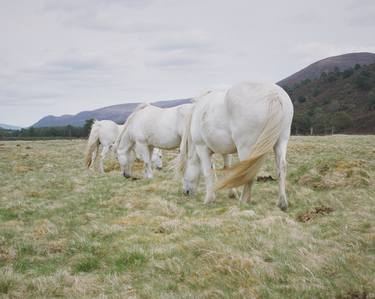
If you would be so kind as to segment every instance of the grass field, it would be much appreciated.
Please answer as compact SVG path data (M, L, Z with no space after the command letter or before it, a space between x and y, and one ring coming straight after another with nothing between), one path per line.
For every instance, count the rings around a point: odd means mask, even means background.
M203 184L197 197L189 199L182 195L182 185L171 170L155 171L155 179L131 181L120 176L114 159L106 162L108 172L104 175L83 169L84 141L22 141L0 142L0 298L90 298L94 297L107 298L375 298L375 136L331 136L327 137L292 137L288 154L289 168L287 190L291 208L285 213L277 209L277 182L268 180L254 184L252 203L242 204L227 197L227 191L219 192L216 203L203 205ZM271 155L260 175L276 176ZM173 152L165 156L166 165L173 158ZM137 175L141 176L141 168L138 164Z

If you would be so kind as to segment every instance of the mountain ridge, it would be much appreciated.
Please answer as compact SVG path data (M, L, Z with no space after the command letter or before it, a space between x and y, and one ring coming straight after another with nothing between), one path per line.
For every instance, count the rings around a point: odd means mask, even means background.
M100 108L92 110L82 111L76 114L69 114L58 116L49 115L44 117L34 124L32 127L41 128L39 127L60 126L64 126L68 125L77 126L82 127L87 119L95 119L100 120L107 119L112 120L118 123L124 123L127 118L131 113L140 103L129 103L113 105ZM191 102L190 99L178 99L176 100L164 100L151 103L153 105L164 108L171 107Z
M315 101L316 96L313 95L317 92L301 86L305 83L319 81L324 74L328 79L318 83L304 85L317 89L320 88L323 95L325 89L329 89L329 96L330 100L339 101L341 96L347 102L351 101L338 90L333 89L329 84L334 85L330 80L334 81L340 77L336 75L346 71L352 72L356 72L355 68L365 65L369 65L375 62L375 54L367 52L358 52L328 57L315 62L286 78L276 83L283 87L290 95L293 100L297 116L301 109L306 105L298 102L300 97ZM32 126L34 127L41 127L64 126L70 125L82 127L87 119L109 119L122 124L139 103L132 103L120 104L108 106L93 110L83 111L76 114L70 114L58 116L49 115L41 119ZM152 104L163 108L175 106L190 102L192 99L178 99L180 100L161 101L153 102ZM357 93L354 88L353 93L357 95L362 99L369 98L363 92ZM351 106L360 104L352 101ZM371 119L365 122L371 126ZM346 83L355 84L348 79ZM358 115L351 115L357 120ZM347 113L354 113L353 109ZM324 105L322 101L318 105ZM356 78L360 75L356 73ZM366 130L362 128L361 132ZM372 68L370 70L372 75Z
M318 79L323 72L327 73L335 71L335 67L342 71L351 67L353 67L357 64L362 65L367 65L375 63L375 54L368 52L357 52L353 53L349 53L335 56L328 57L317 61L311 64L291 75L276 83L281 86L288 86L290 87L295 84L307 79L311 80Z

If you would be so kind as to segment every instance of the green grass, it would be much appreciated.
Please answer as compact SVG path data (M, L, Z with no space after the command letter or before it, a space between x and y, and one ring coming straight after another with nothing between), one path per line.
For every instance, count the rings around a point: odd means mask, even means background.
M288 154L288 192L290 207L285 213L276 208L278 183L273 181L254 184L252 202L243 204L228 198L226 190L219 192L215 203L203 205L203 181L196 197L190 198L183 196L181 182L167 167L175 152L166 153L164 161L167 165L163 171L155 171L155 179L132 181L121 177L114 158L109 159L106 163L107 172L104 176L83 167L84 141L26 141L4 142L0 149L0 298L89 298L102 296L112 298L366 298L375 297L375 136L345 136L292 137ZM271 154L260 174L276 177L273 158ZM136 168L137 176L143 175L140 163ZM328 212L316 213L316 207Z

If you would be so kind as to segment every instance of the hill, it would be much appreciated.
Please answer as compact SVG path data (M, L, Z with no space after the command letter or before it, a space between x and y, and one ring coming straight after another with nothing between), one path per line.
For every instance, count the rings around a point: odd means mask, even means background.
M358 53L350 53L342 55L330 57L323 59L312 64L290 76L278 82L279 85L284 86L291 86L297 83L307 79L311 80L319 78L322 73L325 72L327 73L335 71L336 68L343 70L353 67L357 64L362 65L367 65L375 63L375 53L360 52Z
M128 103L126 104L114 105L90 111L84 111L74 115L70 115L54 116L50 115L43 118L32 126L38 128L43 127L54 127L71 125L73 126L82 127L87 119L95 119L100 120L107 119L112 120L118 123L123 123L139 103ZM165 108L179 105L190 102L190 99L179 99L181 100L161 101L151 103L154 105Z
M357 66L340 71L339 68L332 72L323 72L318 79L311 80L306 79L291 86L283 86L290 96L293 102L295 109L295 114L292 129L292 133L305 134L311 131L315 134L340 133L348 133L375 134L375 63L367 66Z

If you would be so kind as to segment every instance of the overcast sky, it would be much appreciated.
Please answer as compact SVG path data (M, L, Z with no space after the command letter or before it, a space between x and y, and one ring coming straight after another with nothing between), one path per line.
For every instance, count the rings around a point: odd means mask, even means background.
M119 103L175 99L191 97L209 89L226 87L244 80L268 81L276 82L315 61L329 56L358 51L375 52L375 0L357 0L293 1L265 0L260 1L242 0L80 0L0 0L0 122L27 127L47 115L74 114L83 110L89 110Z

